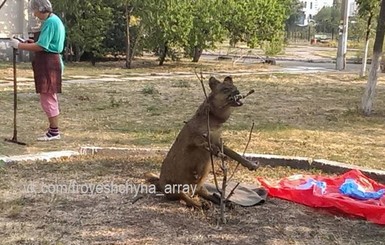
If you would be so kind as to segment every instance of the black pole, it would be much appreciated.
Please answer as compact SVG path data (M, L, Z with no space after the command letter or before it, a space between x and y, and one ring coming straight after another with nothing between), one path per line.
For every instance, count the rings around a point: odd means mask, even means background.
M17 49L13 48L13 76L14 94L14 124L13 137L11 140L5 139L6 141L19 144L20 145L26 145L26 143L20 142L17 139L17 80L16 65Z
M16 141L17 141L17 84L16 63L17 51L14 47L13 50L13 75L14 79L13 83L14 87L14 125L13 140Z

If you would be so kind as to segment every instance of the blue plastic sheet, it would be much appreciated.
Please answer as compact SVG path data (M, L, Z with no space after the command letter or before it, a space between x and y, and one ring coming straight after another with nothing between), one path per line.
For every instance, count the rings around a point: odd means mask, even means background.
M385 189L382 189L375 192L367 191L361 186L353 179L348 178L345 181L341 186L340 188L340 192L345 195L361 200L365 200L374 199L378 200L379 199L385 194Z

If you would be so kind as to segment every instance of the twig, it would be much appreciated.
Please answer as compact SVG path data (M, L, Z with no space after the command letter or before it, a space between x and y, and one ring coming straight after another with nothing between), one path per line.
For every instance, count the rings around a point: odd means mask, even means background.
M216 174L215 172L214 161L212 151L211 139L210 130L210 119L209 117L210 113L210 109L208 106L206 111L207 115L207 138L210 155L210 159L213 172L214 180L217 191L220 193L219 187ZM204 93L207 104L208 104L208 98L206 90L204 85L203 78L202 68L199 76L195 68L195 74L200 82Z
M226 202L229 201L229 200L234 193L235 189L239 186L240 182L238 182L234 188L233 188L229 194L226 199Z
M225 203L226 199L225 196L227 184L227 167L224 158L221 158L223 175L222 187L220 203L220 218L223 224L226 224L225 209ZM221 138L221 151L223 154L223 143Z
M254 128L255 123L253 121L252 126L249 133L249 137L243 153L242 156L244 156L246 152L248 147L251 140L252 133ZM232 174L229 179L229 182L233 177L240 164L239 161L235 168Z
M251 142L252 133L255 125L254 121L252 124L252 125L251 129L250 129L248 141L246 145L242 156L244 156L246 152L250 142Z
M134 204L139 200L143 198L145 196L141 195L136 196L134 199L133 199L131 203Z
M213 155L211 151L212 147L211 143L210 126L209 114L210 108L207 108L207 129L208 133L207 135L209 148L210 154L210 158L213 174L215 184L217 191L221 193L221 190L220 192L219 187L216 174L215 171Z
M197 72L196 71L196 67L195 69L195 74L200 82L202 86L203 91L206 99L208 98L207 94L203 81L204 80L203 77L202 69L201 68L200 75L199 77Z

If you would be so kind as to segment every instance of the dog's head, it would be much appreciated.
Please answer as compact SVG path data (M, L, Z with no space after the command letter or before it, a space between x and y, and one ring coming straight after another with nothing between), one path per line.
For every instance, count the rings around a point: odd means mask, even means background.
M225 77L223 82L221 82L212 76L209 80L209 84L211 91L210 95L209 96L210 102L213 103L216 108L220 108L222 109L228 107L238 107L243 105L242 101L241 100L243 97L240 93L237 88L233 83L232 77L228 76L226 77Z

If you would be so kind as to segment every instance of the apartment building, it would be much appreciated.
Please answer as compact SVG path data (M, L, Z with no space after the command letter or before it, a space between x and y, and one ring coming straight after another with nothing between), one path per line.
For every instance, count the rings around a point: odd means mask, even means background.
M335 0L302 0L303 8L303 15L299 18L298 23L298 25L303 26L307 26L309 23L318 12L324 7L328 7L333 6L333 4ZM349 16L353 16L356 14L357 10L357 5L355 1L353 0L348 0L349 9L348 12Z
M303 8L303 14L300 18L298 22L299 25L303 26L307 26L309 23L318 12L324 7L333 5L333 0L302 0Z

